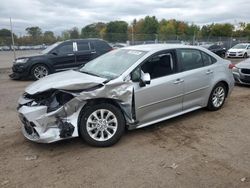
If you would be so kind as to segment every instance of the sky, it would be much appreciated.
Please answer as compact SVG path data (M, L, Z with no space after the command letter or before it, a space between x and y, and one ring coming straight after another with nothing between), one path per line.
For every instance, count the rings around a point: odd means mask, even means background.
M156 16L159 20L163 18L168 19L176 19L185 21L191 23L202 25L213 23L223 23L228 22L237 25L238 22L250 22L250 4L249 0L1 0L0 5L0 28L10 28L9 19L11 16L13 24L13 31L19 35L25 35L25 28L33 26L39 26L44 31L49 30L54 32L58 35L64 30L70 29L75 26L80 29L89 24L97 22L107 22L117 20L123 20L131 23L135 18L138 19L145 17L147 15Z

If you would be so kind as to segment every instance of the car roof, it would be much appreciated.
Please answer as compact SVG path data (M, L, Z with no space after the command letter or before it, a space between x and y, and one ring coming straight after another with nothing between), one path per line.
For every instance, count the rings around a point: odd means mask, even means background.
M142 51L150 51L154 52L163 50L173 49L184 48L196 49L203 50L204 48L197 46L186 45L180 44L147 44L145 45L139 45L124 47L123 49L135 50Z
M84 41L90 41L88 42L93 41L104 41L104 40L97 38L87 38L83 39L70 39L63 42L71 42ZM105 42L106 42L106 41L105 40Z

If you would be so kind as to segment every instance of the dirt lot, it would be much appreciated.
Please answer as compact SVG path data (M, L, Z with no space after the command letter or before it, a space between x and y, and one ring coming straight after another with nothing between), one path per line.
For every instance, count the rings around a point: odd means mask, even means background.
M250 187L250 109L250 87L236 86L232 94L220 111L212 112L201 110L139 130L130 131L125 134L118 144L109 148L96 148L88 146L79 138L52 144L37 144L26 140L21 133L20 128L21 124L16 113L17 100L30 81L10 81L6 72L0 72L0 79L0 160L0 187L110 187L210 187Z

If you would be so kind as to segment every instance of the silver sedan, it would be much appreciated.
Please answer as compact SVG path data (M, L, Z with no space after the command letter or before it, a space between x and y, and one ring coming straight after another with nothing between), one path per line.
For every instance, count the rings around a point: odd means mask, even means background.
M234 80L231 68L233 67L229 61L223 59L204 48L191 46L162 44L163 45L148 45L132 46L114 50L98 58L91 61L77 70L73 70L54 74L35 82L25 89L24 95L20 96L18 110L20 118L23 124L22 129L24 136L28 139L37 142L48 143L80 136L89 144L96 146L109 146L115 144L121 137L125 129L135 129L143 127L184 114L188 112L202 108L206 108L213 111L220 109L231 92L234 85Z

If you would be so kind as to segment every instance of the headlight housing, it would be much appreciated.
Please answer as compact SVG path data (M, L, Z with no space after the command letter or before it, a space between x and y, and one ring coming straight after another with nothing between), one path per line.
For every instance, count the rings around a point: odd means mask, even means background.
M238 52L239 54L244 53L244 51L240 51Z
M25 63L30 59L28 58L23 58L19 59L16 59L14 63Z

